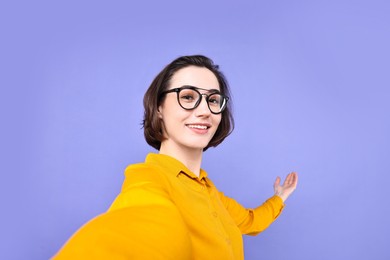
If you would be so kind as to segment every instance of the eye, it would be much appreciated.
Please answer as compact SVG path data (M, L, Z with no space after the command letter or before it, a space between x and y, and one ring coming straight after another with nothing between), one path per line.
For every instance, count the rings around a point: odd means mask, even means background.
M193 95L187 94L185 95L180 96L181 99L188 100L189 101L194 99Z
M181 101L186 102L195 102L197 100L198 94L194 90L188 89L183 89L180 93L180 95L179 96Z
M219 101L217 99L213 98L214 99L209 99L209 103L218 104L219 104Z
M219 95L213 95L209 97L208 101L210 105L216 106L220 105L221 101L221 96Z

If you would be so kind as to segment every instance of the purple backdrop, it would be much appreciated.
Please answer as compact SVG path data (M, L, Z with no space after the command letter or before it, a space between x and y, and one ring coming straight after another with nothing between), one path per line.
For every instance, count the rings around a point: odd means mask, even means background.
M390 180L390 90L389 67L390 55L390 4L386 1L307 1L292 1L169 1L146 1L136 4L129 1L18 1L0 4L1 132L1 206L0 259L48 259L85 222L106 210L120 190L124 168L129 164L142 161L147 153L153 150L145 143L140 125L142 118L142 96L154 76L170 61L180 55L205 53L221 66L232 87L236 130L221 146L206 152L203 166L220 189L246 206L254 207L273 194L272 184L277 175L284 176L294 169L300 173L299 188L288 201L284 213L268 230L256 237L244 237L246 259L290 259L294 260L325 259L390 259L388 247L390 239L388 184Z

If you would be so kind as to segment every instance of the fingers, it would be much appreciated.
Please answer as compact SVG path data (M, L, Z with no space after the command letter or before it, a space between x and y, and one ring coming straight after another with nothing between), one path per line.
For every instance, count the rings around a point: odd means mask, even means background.
M293 178L293 173L289 173L291 174L288 174L286 180L286 184L290 186L293 182L294 176Z
M293 185L296 186L298 182L298 174L296 172L292 172L291 174L292 178L292 180L291 180Z
M291 173L287 175L283 183L283 187L297 186L295 185L297 185L298 177L296 172L291 172Z
M298 176L296 172L293 172L289 174L288 175L286 179L286 184L290 186L294 186L294 188L297 184L298 180Z
M282 186L280 186L281 178L278 176L275 181L274 186L274 188L275 190L280 189L290 189L294 190L296 188L298 181L298 174L295 172L291 172L291 173L287 175L284 181Z
M293 193L296 188L296 187L298 180L298 176L296 172L291 172L291 173L287 175L284 181L283 186L280 186L280 181L281 181L280 177L277 177L274 184L275 194L282 198L283 202L285 202L289 196Z

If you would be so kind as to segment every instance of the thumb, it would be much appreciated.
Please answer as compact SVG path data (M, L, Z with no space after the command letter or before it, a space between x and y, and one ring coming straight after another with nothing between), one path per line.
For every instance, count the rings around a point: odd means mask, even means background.
M275 181L274 185L274 189L276 189L280 184L281 178L278 176Z

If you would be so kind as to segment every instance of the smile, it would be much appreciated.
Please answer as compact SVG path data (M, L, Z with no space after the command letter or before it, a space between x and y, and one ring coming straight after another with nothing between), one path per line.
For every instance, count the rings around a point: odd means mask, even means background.
M206 129L210 128L210 126L202 125L186 125L190 128L197 129L207 130Z

